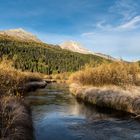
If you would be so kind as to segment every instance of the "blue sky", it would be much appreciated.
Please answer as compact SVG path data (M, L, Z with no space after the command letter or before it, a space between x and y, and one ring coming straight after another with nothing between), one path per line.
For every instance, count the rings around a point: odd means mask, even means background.
M140 0L0 0L0 28L1 30L13 28L22 28L29 31L34 33L39 36L39 38L46 42L55 44L59 44L63 42L63 41L74 40L79 42L85 47L92 51L97 52L108 54L118 58L122 58L128 60L136 60L140 59Z

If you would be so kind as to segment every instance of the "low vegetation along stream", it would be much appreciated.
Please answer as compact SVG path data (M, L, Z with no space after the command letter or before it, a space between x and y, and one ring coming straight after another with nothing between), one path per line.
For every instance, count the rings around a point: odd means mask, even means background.
M125 140L136 140L140 139L140 123L136 120L133 119L131 115L120 112L107 109L103 109L92 106L76 100L69 91L67 86L55 84L49 84L46 88L38 90L29 94L26 98L30 103L32 107L33 119L35 130L35 136L37 140L57 140L55 139L62 140Z

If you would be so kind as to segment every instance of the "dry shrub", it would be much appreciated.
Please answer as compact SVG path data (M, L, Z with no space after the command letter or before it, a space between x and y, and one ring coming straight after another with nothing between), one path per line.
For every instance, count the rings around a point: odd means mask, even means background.
M135 63L116 62L115 62L111 63L106 63L101 65L97 67L90 67L86 66L84 69L73 74L72 75L70 78L71 83L72 82L76 82L80 83L84 85L93 85L97 86L108 85L116 85L120 86L125 85L137 85L139 80L138 75L139 70L140 70L139 66Z
M57 80L68 80L69 77L71 73L65 72L63 73L53 75L53 78Z
M41 78L41 76L40 75L35 73L36 74L34 74L30 72L23 72L12 67L12 62L7 60L2 60L4 61L0 62L0 95L5 94L10 94L14 92L19 86L24 84L26 82L36 80L40 80Z
M29 107L25 104L21 98L16 96L17 97L11 96L6 96L8 97L3 97L0 101L0 138L3 140L32 140L33 138L33 128L32 124L31 113Z
M52 75L46 75L45 74L44 79L53 79Z
M36 74L34 74L30 72L23 72L19 70L14 69L12 66L12 62L11 62L7 60L2 60L4 61L0 62L0 139L7 140L32 140L33 138L33 131L31 115L30 111L30 107L26 106L20 93L18 93L18 90L19 86L23 86L26 82L33 81L41 80L41 75L34 73Z

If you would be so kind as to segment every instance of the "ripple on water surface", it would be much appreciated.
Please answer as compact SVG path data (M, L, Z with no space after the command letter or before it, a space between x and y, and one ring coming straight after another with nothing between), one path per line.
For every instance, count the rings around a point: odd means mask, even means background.
M140 140L140 124L138 121L131 119L130 115L106 109L102 109L89 105L79 102L69 93L68 88L63 85L50 85L43 89L39 90L30 94L27 98L32 105L33 113L33 118L35 130L35 135L37 140Z

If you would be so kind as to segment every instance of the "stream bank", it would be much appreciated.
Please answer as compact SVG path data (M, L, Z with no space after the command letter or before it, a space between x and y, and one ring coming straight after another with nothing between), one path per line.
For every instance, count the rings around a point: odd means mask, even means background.
M134 87L128 90L125 90L119 87L112 86L108 87L96 87L84 86L74 83L70 85L70 90L73 95L77 97L76 98L83 100L85 102L87 102L96 105L100 107L106 107L110 108L127 112L135 114L137 116L139 116L140 114L140 87Z
M35 136L36 140L93 140L140 140L140 125L139 121L132 118L131 114L114 110L107 108L100 108L93 105L89 104L79 101L73 96L69 90L69 87L65 84L50 84L45 87L47 88L40 89L30 93L25 99L30 103L32 110L32 115L35 131Z
M41 80L39 81L33 81L25 83L25 84L18 88L18 92L20 92L16 95L7 96L1 97L0 104L0 113L1 111L0 118L0 129L1 127L0 140L2 137L2 140L34 140L32 117L32 115L30 107L27 103L25 103L24 97L21 96L27 94L27 92L34 91L40 88L46 88L44 87L48 84L45 81Z

